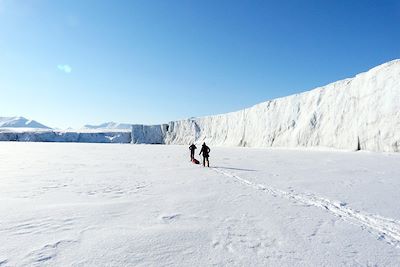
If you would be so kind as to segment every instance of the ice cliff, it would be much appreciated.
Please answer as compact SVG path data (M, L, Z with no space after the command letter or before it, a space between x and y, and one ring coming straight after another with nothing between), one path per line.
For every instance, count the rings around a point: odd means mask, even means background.
M72 131L50 130L40 130L8 128L9 129L0 129L0 141L15 141L38 142L71 142L94 143L131 143L131 131L101 131L97 130L89 131L91 130Z
M142 125L138 124L140 125L132 125L132 134L131 132L132 143L139 144L164 144L165 142L165 136L167 131L168 125L164 124L165 125Z
M183 144L187 145L192 142L200 143L204 141L215 146L283 147L327 147L350 150L389 151L399 152L400 145L400 60L394 60L374 68L353 78L338 81L307 92L267 101L249 108L235 112L212 116L176 121L164 125L144 126L133 125L132 130L132 143L150 143Z

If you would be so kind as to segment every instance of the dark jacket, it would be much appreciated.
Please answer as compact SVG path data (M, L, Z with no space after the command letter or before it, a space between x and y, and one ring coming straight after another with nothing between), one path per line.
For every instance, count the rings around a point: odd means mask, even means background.
M189 150L193 151L198 148L193 144L190 146L189 145Z
M206 145L202 145L202 147L199 155L203 153L203 157L209 157L210 148Z

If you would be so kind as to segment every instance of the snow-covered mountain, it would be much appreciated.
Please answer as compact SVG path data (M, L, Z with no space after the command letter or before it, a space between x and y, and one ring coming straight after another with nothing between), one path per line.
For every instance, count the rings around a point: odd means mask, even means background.
M240 111L224 114L170 122L169 124L149 126L137 125L132 125L132 143L154 143L160 139L167 144L188 144L192 142L206 142L215 146L283 147L328 147L353 150L388 151L400 152L400 60L393 60L354 77L329 84L304 93L289 96L268 101Z
M107 122L97 125L84 125L83 129L122 129L120 130L127 129L131 129L132 125L133 124L121 123L111 122Z
M35 128L46 129L50 129L50 127L44 125L34 120L29 120L23 117L0 117L0 127L5 128L5 127L10 128Z

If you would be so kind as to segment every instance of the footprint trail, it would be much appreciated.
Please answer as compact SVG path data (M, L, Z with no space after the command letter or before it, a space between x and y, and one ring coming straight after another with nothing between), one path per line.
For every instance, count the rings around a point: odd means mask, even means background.
M400 222L393 219L387 218L377 215L371 214L353 209L347 206L347 204L342 202L329 200L329 199L317 196L313 194L306 194L296 193L292 191L288 192L265 185L252 182L237 175L227 172L216 167L215 166L212 170L227 177L232 178L247 186L251 187L258 190L261 190L275 197L279 197L299 202L304 204L321 208L349 222L371 230L376 234L378 239L383 240L390 244L400 248Z

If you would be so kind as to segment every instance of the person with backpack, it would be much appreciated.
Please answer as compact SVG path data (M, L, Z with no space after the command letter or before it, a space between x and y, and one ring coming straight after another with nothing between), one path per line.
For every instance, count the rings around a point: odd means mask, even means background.
M192 144L189 146L191 161L195 160L194 159L195 150L198 148L193 144Z
M207 162L207 167L209 167L209 158L210 148L206 145L205 141L203 144L200 152L199 155L203 154L203 166L205 167Z

